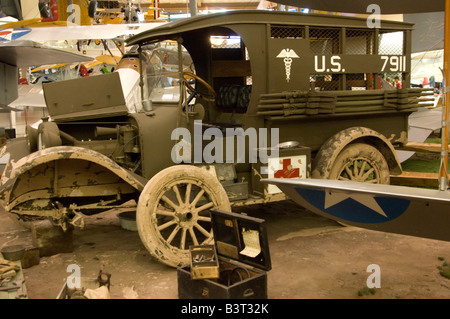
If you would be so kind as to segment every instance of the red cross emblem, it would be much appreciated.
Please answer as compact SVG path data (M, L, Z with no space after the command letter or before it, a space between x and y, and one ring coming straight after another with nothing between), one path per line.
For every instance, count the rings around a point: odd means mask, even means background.
M274 172L274 177L277 178L291 178L300 177L300 172L299 168L293 168L290 157L287 159L283 159L283 168Z

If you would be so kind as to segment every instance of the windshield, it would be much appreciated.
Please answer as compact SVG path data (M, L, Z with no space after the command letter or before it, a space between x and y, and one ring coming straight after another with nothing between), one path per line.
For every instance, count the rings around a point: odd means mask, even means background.
M147 46L143 48L143 52L146 59L146 64L145 77L147 81L148 97L152 102L178 102L180 97L180 92L178 75L179 69L179 63L178 44L174 41L164 41ZM183 71L195 73L193 63L191 58L187 51L182 46L182 61Z

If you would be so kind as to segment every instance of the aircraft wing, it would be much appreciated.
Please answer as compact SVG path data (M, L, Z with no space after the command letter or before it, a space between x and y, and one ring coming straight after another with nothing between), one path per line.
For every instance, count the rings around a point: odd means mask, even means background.
M450 234L448 230L450 226L450 195L449 191L391 185L374 184L344 181L320 179L261 179L262 182L276 185L291 199L301 206L317 214L348 225L374 230L401 234L434 239L450 241Z
M93 58L83 55L73 53L57 49L49 48L43 46L35 42L28 40L19 40L0 43L0 63L5 63L9 65L20 67L47 64L62 63L85 62L94 60Z
M125 35L131 35L152 29L165 23L163 22L148 22L150 23L132 24L103 24L86 26L86 25L78 26L80 25L58 26L47 27L25 28L0 29L0 41L5 41L30 40L39 42L52 41L75 40L106 39L113 39Z

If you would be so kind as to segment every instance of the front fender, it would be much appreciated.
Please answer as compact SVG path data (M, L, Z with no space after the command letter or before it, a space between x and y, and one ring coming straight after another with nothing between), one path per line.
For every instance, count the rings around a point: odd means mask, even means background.
M140 176L125 169L109 158L98 152L86 148L70 146L58 146L41 150L21 158L16 162L10 162L6 168L3 176L2 177L2 186L4 181L3 178L14 179L32 168L44 163L61 159L76 159L90 161L100 165L114 173L125 181L139 191L142 191L147 181Z
M58 196L54 191L59 184L64 184L66 191L62 196L84 196L78 192L81 188L87 189L95 187L98 196L109 195L122 185L129 185L127 192L133 189L140 193L147 182L141 177L123 168L106 156L97 152L85 148L69 146L57 146L35 152L16 161L10 160L2 177L1 193L6 205L15 198L17 202L22 202L28 199L39 198L45 193L44 197ZM74 160L75 167L71 167L67 160ZM64 163L62 168L58 168L58 163ZM108 186L117 184L121 179L120 186ZM102 182L97 182L97 177Z

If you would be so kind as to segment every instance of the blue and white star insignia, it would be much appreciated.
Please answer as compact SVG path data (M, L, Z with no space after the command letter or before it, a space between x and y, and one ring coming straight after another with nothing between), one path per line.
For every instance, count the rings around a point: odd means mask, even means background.
M407 199L382 196L376 196L372 194L354 193L338 191L321 190L302 188L295 188L298 194L305 200L312 205L323 212L332 216L348 221L362 223L383 223L395 219L404 213L407 209L410 203Z
M0 41L4 41L3 42L15 40L31 32L31 29L29 28L18 28L16 29L0 29Z

